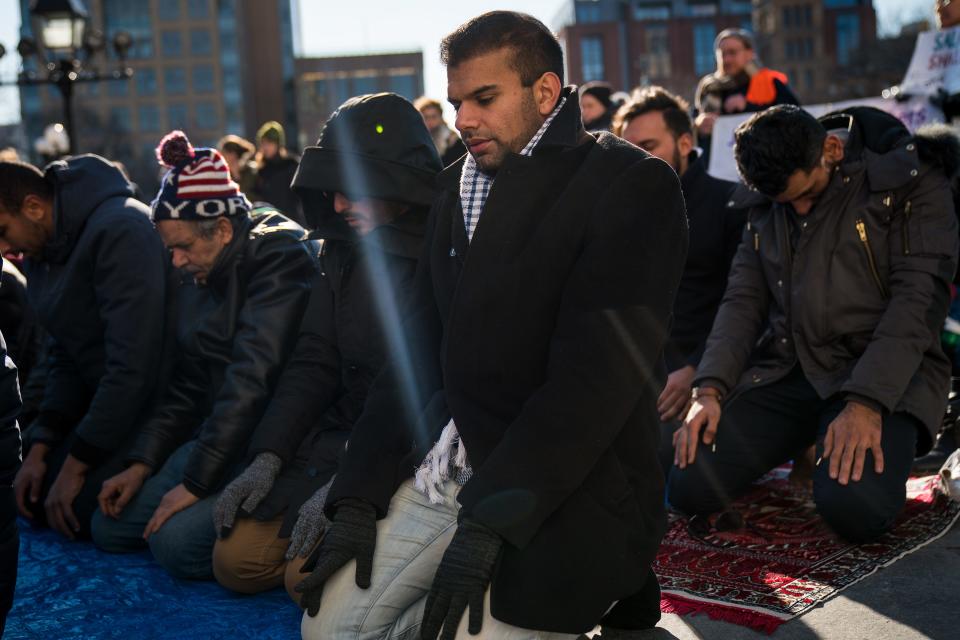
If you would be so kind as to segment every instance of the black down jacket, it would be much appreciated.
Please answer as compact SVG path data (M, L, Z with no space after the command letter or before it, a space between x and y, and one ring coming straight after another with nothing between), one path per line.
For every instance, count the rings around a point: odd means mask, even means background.
M176 329L178 360L170 387L141 431L127 459L159 469L174 450L194 436L199 440L184 474L183 483L195 496L204 497L218 491L231 467L242 459L251 435L264 410L287 357L292 348L316 271L316 248L301 227L275 211L256 210L239 222L232 241L223 250L203 287L190 281L182 283L177 291Z

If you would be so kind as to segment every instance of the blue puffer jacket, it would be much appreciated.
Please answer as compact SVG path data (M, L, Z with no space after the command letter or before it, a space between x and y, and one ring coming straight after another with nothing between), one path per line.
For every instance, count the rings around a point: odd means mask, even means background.
M54 444L74 427L77 438L70 452L83 462L97 466L130 436L147 404L152 400L161 366L165 311L165 292L169 260L161 240L152 225L148 208L133 198L133 187L113 164L97 155L84 155L50 164L44 173L54 186L54 234L40 258L25 260L29 300L37 312L40 323L51 337L50 372L33 439Z

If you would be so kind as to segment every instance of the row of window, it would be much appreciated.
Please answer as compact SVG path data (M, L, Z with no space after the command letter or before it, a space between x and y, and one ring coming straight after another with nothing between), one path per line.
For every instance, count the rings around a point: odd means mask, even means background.
M156 105L141 105L136 109L138 122L135 130L139 133L158 133L172 129L201 130L207 131L220 129L220 120L217 105L211 102L201 102L193 105L191 120L187 104L172 104L163 109ZM116 106L109 110L110 121L118 130L126 132L133 131L132 120L133 111L130 107ZM161 121L165 111L166 122Z
M399 74L384 77L378 76L341 77L341 78L317 80L313 82L313 91L317 97L327 99L331 104L338 105L354 96L385 91L393 92L412 101L418 97L420 84L416 74Z
M179 20L184 14L182 4L180 0L161 0L158 4L158 16L161 21L172 21ZM205 19L210 15L210 11L212 0L185 0L186 8L186 16L192 19Z
M136 69L132 81L126 80L109 81L105 83L107 95L115 97L124 97L130 95L133 85L138 96L152 96L158 93L158 70L151 68ZM210 65L203 64L191 67L189 90L191 94L208 94L216 91L214 68ZM182 67L167 67L162 70L164 93L168 95L182 95L188 93L187 70ZM90 96L99 95L101 83L94 82L82 84L84 94Z
M799 5L788 6L783 8L783 27L811 27L813 23L813 13L811 4Z
M812 58L814 54L814 43L813 38L787 38L784 43L786 60L804 60Z
M105 30L109 40L119 31L126 31L132 36L133 44L128 54L131 59L144 59L153 57L155 52L150 10L150 0L103 0L103 9ZM208 55L212 53L213 35L208 29L197 28L188 30L189 52L194 55ZM183 55L185 51L180 30L163 30L160 34L160 51L164 57L177 57ZM159 20L163 22L179 20L183 14L180 0L163 0L157 3ZM207 19L210 14L212 0L187 0L187 15L193 19Z

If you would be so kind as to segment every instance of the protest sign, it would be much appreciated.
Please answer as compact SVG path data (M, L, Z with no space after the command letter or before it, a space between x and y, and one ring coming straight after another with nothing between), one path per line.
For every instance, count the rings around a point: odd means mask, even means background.
M817 118L828 113L854 106L868 106L877 108L896 116L912 131L926 124L944 122L943 111L931 104L928 98L918 96L901 102L879 98L869 98L833 103L806 106L802 107ZM753 115L751 112L733 115L721 116L715 122L711 138L712 143L709 161L708 173L715 177L734 182L739 181L734 155L734 132L739 125Z
M942 88L947 94L960 93L960 26L948 29L924 32L919 35L910 64L900 87L900 92L907 95L927 96L935 94Z

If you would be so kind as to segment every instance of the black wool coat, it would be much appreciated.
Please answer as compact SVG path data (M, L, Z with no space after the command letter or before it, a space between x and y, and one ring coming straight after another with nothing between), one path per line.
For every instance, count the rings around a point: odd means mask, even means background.
M250 448L251 457L263 452L273 452L284 461L283 470L271 490L252 515L264 521L286 511L280 537L288 536L297 518L299 507L332 478L351 430L362 411L370 385L389 356L403 347L398 341L401 310L409 300L418 259L423 243L427 212L425 208L408 211L392 223L376 229L363 238L323 238L320 259L320 273L316 276L296 343L269 406L255 432Z
M205 497L217 491L228 478L231 469L241 461L294 342L316 270L316 248L301 227L275 211L256 210L234 230L234 239L222 250L203 287L191 281L181 283L176 292L176 332L177 358L172 382L139 433L127 460L143 462L157 471L172 452L194 436L198 441L184 472L183 483L194 496Z
M391 363L377 379L349 443L326 505L332 516L340 498L355 497L370 501L383 517L398 486L412 475L452 415L475 473L459 494L462 513L502 535L506 543L492 581L491 614L511 625L573 634L590 630L614 601L634 594L643 584L665 528L663 480L657 461L659 426L654 404L665 380L662 354L687 245L686 221L678 180L670 166L609 134L593 137L583 131L575 94L558 114L531 157L511 155L500 168L471 243L467 243L458 190L462 161L441 173L441 192L434 204L411 306L404 323L409 356Z

